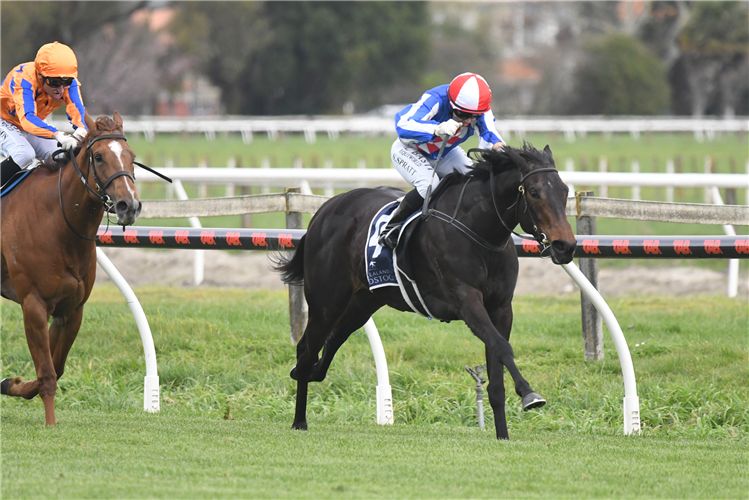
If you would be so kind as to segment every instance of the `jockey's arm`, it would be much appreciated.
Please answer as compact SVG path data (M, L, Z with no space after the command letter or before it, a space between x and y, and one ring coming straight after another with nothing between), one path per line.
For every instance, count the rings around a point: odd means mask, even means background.
M70 122L74 127L79 128L87 129L84 118L85 114L85 108L80 89L81 87L77 79L74 79L72 84L63 95L63 99L65 103L66 113L70 118Z
M428 142L434 138L436 129L441 123L433 119L439 110L440 100L434 95L429 92L425 92L422 96L419 101L405 108L395 116L395 121L396 131L401 141L407 144Z
M478 130L479 142L479 149L489 149L498 150L503 148L505 144L502 138L496 128L495 123L495 119L491 110L489 110L476 120L476 126Z

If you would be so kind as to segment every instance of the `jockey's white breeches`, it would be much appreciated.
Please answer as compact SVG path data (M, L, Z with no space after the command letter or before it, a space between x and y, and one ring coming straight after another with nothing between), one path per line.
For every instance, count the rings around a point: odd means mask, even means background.
M40 137L36 136L25 131L21 130L11 123L4 120L0 120L0 154L5 157L11 157L16 164L22 169L26 169L32 165L35 159L43 161L55 151L60 149L55 139Z
M436 160L428 158L418 150L403 143L400 139L396 139L391 148L391 159L395 168L409 184L416 188L422 197L426 196L427 188L431 184L434 191L441 178L452 172L466 173L473 162L459 145L444 155L438 165ZM436 175L433 174L436 166Z

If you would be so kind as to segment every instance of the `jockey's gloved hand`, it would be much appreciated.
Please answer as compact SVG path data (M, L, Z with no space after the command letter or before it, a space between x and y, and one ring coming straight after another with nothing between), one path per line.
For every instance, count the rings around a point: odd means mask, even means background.
M494 144L493 143L492 150L496 151L500 151L504 150L505 144L504 142L498 142Z
M446 121L439 124L436 128L434 134L444 138L448 138L454 136L458 130L461 126L461 123L451 119Z
M87 135L87 131L84 127L80 127L75 130L75 132L71 135L79 141L79 144L82 144Z
M71 135L67 133L60 131L54 132L54 138L60 145L62 149L67 151L73 149L79 145L78 139Z

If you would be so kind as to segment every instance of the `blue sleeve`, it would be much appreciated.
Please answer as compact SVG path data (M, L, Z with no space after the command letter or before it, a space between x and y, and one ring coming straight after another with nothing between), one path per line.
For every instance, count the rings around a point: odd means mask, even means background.
M39 136L46 137L47 135L42 131L47 131L52 134L58 130L40 119L36 114L36 105L34 93L34 89L31 83L24 79L21 84L23 99L23 113L19 114L19 119L23 125L26 120L33 128L26 131Z

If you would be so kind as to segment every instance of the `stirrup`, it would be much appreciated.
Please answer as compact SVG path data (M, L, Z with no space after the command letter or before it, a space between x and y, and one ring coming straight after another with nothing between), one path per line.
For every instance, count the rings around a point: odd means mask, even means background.
M402 225L402 223L389 229L385 228L388 231L383 232L378 240L378 244L387 248L394 249L397 244L399 232Z

